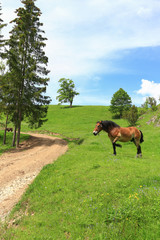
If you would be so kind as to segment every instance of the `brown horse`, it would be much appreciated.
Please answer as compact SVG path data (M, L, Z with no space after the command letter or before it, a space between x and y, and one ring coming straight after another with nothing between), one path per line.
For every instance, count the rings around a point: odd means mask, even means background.
M124 127L126 128L121 127L114 122L112 121L98 121L93 132L93 133L95 136L102 130L103 130L108 133L108 135L113 145L113 154L116 155L116 146L118 147L122 147L121 145L116 143L117 141L124 142L132 141L136 146L137 148L137 157L141 157L142 155L140 143L141 143L144 141L142 132L135 127Z
M10 132L11 131L12 133L13 129L14 128L6 128L6 131Z

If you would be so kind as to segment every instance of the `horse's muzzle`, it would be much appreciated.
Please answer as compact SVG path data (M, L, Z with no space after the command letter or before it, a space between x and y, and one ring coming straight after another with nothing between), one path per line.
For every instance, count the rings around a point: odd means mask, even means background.
M94 133L95 137L98 133L99 132L93 131L93 135Z

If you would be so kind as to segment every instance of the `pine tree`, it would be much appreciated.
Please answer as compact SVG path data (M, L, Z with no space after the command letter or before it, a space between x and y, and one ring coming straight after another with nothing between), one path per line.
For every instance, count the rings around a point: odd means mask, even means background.
M12 119L16 119L14 118L15 100L15 92L13 86L12 81L10 81L12 78L11 74L8 72L4 73L6 74L0 76L1 89L0 94L0 100L1 98L0 104L0 108L2 112L3 112L6 117L6 119L4 131L4 135L3 144L7 143L6 142L6 127L7 129L8 120L12 120L12 122L16 122Z
M5 43L4 36L2 35L2 31L3 27L4 27L8 24L4 24L2 18L0 17L0 54L2 51L2 47L3 47ZM0 16L2 15L1 10L2 12L1 2L0 4Z
M5 65L1 60L0 63L0 112L6 113L8 105L7 107L6 102L4 99L5 99L5 95L4 95L6 90L5 75ZM8 25L3 23L3 19L0 17L0 57L3 57L5 42L6 44L6 39L5 41L3 34L2 36L2 31L3 27L7 26L5 25ZM4 134L4 144L6 140L6 130L4 130L5 131ZM2 15L2 14L1 10L2 12L1 2L0 5L0 16ZM6 129L7 123L8 116L7 118L6 116L6 120L5 129Z
M35 126L39 127L44 121L47 113L48 105L50 102L50 98L44 95L49 80L46 76L49 72L46 67L49 59L45 55L44 48L46 44L45 43L46 38L42 36L44 32L40 27L44 25L40 21L41 12L39 8L35 6L35 0L24 0L20 2L22 2L24 6L16 10L17 17L11 22L15 24L14 25L8 42L9 49L7 55L8 63L11 77L12 87L12 91L14 95L14 105L15 107L14 112L14 116L15 134L17 128L17 143L16 145L18 148L20 137L21 122L26 116L31 126ZM15 135L13 140L13 146L15 143Z

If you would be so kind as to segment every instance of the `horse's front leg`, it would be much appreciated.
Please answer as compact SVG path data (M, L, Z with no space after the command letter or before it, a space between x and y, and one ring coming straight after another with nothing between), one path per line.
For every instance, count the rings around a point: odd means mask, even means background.
M118 136L113 139L113 144L117 142L115 141L118 141L120 137Z
M119 136L118 136L114 138L112 137L110 137L113 147L113 154L116 155L116 146L119 147L123 147L121 145L116 143L116 141L120 140L119 139Z
M113 141L112 143L113 147L113 154L116 155L116 145Z

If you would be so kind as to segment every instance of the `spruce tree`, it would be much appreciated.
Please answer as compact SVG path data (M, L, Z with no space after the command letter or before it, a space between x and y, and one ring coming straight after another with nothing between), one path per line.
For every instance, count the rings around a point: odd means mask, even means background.
M0 53L0 55L2 51L2 47L3 47L5 43L4 36L2 35L2 31L3 27L7 26L5 25L8 25L3 23L3 19L0 17ZM0 15L1 17L2 13L2 11L1 13L2 9L1 4L0 2Z
M12 122L14 122L13 119L14 119L15 99L15 92L13 86L12 81L10 81L12 78L11 74L8 72L4 73L6 74L0 76L1 89L0 93L0 97L1 101L0 102L0 106L1 112L3 112L6 117L6 119L4 131L4 135L3 144L7 143L6 142L6 130L8 122L8 120L12 120Z
M6 90L5 73L5 68L6 68L5 64L4 64L1 59L0 64L0 113L2 113L6 114L8 106L6 103L6 96L5 94ZM0 57L2 58L4 53L4 49L6 41L4 38L3 34L2 33L2 29L8 24L4 24L3 22L3 19L1 17L2 13L2 9L1 4L0 2ZM6 140L6 131L5 129L4 131L4 144ZM5 128L6 129L8 116L7 114Z
M49 78L46 77L49 72L47 69L48 58L46 56L44 50L46 38L43 37L44 31L40 28L44 25L40 21L41 12L39 8L35 6L35 0L23 0L22 3L25 7L18 8L16 11L17 17L11 22L15 24L14 25L10 33L10 38L8 42L9 49L7 53L8 62L12 85L12 91L14 95L14 116L15 134L17 128L17 148L19 145L21 125L21 122L26 116L31 126L35 126L39 127L45 120L44 118L46 117L48 105L50 102L50 98L44 95L48 84ZM15 143L15 135L14 134L13 142L13 146Z

